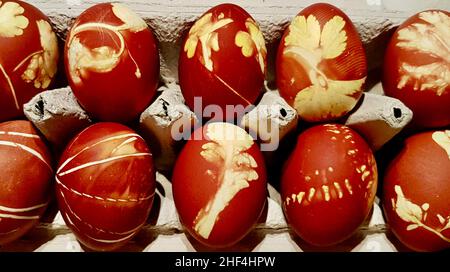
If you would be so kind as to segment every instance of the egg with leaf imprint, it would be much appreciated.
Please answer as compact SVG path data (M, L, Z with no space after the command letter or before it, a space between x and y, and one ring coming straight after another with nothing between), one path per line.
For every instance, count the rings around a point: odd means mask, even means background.
M56 74L59 55L57 37L53 30L48 17L35 7L25 2L7 0L9 1L0 1L0 121L4 121L23 116L23 104L28 102L35 95L49 88L54 80Z
M335 124L316 125L304 131L298 136L295 148L284 166L281 179L281 189L282 205L287 221L296 234L305 241L316 246L330 246L341 242L355 234L372 209L378 182L378 173L376 161L370 147L360 135L346 126Z
M277 86L281 95L290 105L294 107L301 118L307 121L314 122L336 119L343 116L354 108L362 94L367 74L367 67L365 53L357 31L349 18L339 9L329 4L319 3L310 6L304 9L294 18L282 37L278 50L276 64L276 76Z
M159 79L159 56L156 39L145 21L127 7L118 3L101 3L93 6L86 10L76 19L67 36L64 53L66 73L71 87L77 99L91 116L102 121L127 122L137 117L150 103L155 94Z
M400 25L393 35L385 53L382 82L385 93L400 100L413 111L412 127L423 128L443 127L450 124L450 37L448 33L450 28L450 12L442 10L427 10L413 16Z
M407 138L401 151L390 164L384 177L383 194L383 209L390 229L401 242L412 250L421 251L436 251L450 248L450 129L440 131L432 131L419 133Z
M203 244L215 248L221 248L233 245L239 241L249 233L257 222L264 207L266 199L266 171L263 156L257 145L249 134L241 128L232 124L216 122L207 124L193 133L181 152L176 162L172 180L174 200L181 222L189 234Z
M207 105L218 105L225 114L226 105L243 106L235 110L238 115L243 114L244 108L254 104L262 92L266 70L266 57L267 51L264 38L256 21L242 8L233 4L223 4L211 8L196 21L187 33L181 48L179 62L179 83L187 104L192 110L197 109L203 110ZM194 106L195 97L201 98L201 104ZM231 114L220 119L229 119L235 116Z

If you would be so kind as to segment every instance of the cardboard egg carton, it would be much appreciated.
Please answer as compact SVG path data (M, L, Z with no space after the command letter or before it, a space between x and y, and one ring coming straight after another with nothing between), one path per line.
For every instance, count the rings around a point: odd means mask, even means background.
M199 122L198 118L184 103L184 99L177 84L178 58L183 35L197 18L208 9L222 1L195 1L131 0L123 2L143 18L153 30L159 42L161 61L161 86L155 99L139 118L139 132L145 137L153 152L157 169L157 194L148 223L140 233L121 250L126 251L204 251L209 250L185 234L179 221L172 196L171 182L162 173L169 174L183 141L176 141L169 135L174 125L190 124L194 127ZM395 1L367 0L350 0L346 1L326 1L341 8L354 23L360 35L367 54L369 72L368 89L355 109L343 119L339 121L353 128L363 135L374 150L378 150L408 124L412 117L412 112L398 100L384 96L379 82L382 57L389 38L396 26L415 13L430 8L449 8L446 0L427 3L417 0L413 0L407 5ZM268 195L266 209L254 230L243 240L231 248L224 249L230 251L394 251L405 249L389 234L377 199L370 216L353 237L342 243L329 248L315 248L302 241L290 231L283 215L279 193L271 181L268 185ZM299 121L294 109L280 97L274 83L274 71L275 55L282 33L294 16L303 8L315 1L275 0L233 1L248 11L259 24L266 40L268 51L268 73L265 86L265 92L254 109L242 119L241 126L258 134L258 138L270 141L270 135L260 135L258 129L259 125L271 123L282 141L297 130ZM42 92L24 106L24 114L42 133L53 146L59 149L75 134L93 122L78 103L69 87ZM84 251L59 214L48 223L42 223L21 239L0 249L0 251ZM30 3L36 6L49 16L62 42L74 19L87 8L103 1L95 0L69 0L65 1L47 0L31 0ZM269 165L274 156L271 152L264 152Z

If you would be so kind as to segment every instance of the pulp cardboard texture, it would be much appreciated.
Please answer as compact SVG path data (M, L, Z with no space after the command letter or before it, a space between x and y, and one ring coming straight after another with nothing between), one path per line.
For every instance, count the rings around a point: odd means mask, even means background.
M145 139L151 147L156 168L160 170L168 170L172 168L175 161L179 146L172 136L175 129L179 129L184 127L193 128L199 123L197 117L184 103L184 98L178 85L174 84L170 84L167 86L162 86L159 90L161 94L140 116L140 129Z
M361 99L362 101L356 110L347 117L345 124L363 135L374 151L378 150L404 128L412 119L413 115L412 111L399 100L391 97L370 93L364 93Z
M433 8L450 9L450 1L425 1L415 0L405 1L359 0L337 1L324 1L340 7L355 24L364 45L368 59L369 77L374 78L374 84L364 96L358 107L346 118L345 123L360 132L374 149L378 149L402 129L411 120L412 112L398 100L383 96L381 84L377 82L386 44L395 27L412 15L420 11ZM131 0L121 2L127 5L143 18L153 30L159 42L161 61L161 82L160 94L140 116L140 128L144 136L151 137L151 148L158 150L155 159L158 169L167 170L173 165L176 155L176 142L168 136L171 128L178 119L195 124L198 120L185 104L177 84L177 70L178 54L183 36L195 20L209 8L223 2L214 0L181 1ZM396 251L406 250L388 231L382 213L378 198L369 217L353 237L342 243L329 248L317 248L307 244L300 239L289 229L282 212L279 192L269 184L266 208L259 223L251 233L234 247L221 250L234 251ZM138 235L124 247L121 251L212 251L186 235L179 221L173 200L170 180L157 172L157 193L148 223ZM91 123L89 116L78 104L69 87L42 93L25 105L24 113L53 145L60 145L59 138L68 136ZM239 0L234 2L248 11L260 25L267 43L269 72L267 76L266 86L274 86L274 59L279 40L284 30L299 10L317 1L275 0ZM67 227L59 213L50 223L42 223L18 241L3 247L0 251L85 251ZM294 130L297 124L297 118L294 111L279 95L277 91L267 87L267 91L256 108L243 119L242 126L252 129L260 122L272 122L277 124L281 137ZM74 19L85 9L103 0L83 0L32 0L28 2L39 8L50 17L59 37L63 40ZM285 114L267 108L261 109L262 105L278 105L285 109Z
M88 115L78 103L70 87L67 87L43 92L37 95L24 105L24 113L27 118L34 123L34 124L48 141L48 142L57 147L61 147L76 134L76 133L90 125L92 121Z

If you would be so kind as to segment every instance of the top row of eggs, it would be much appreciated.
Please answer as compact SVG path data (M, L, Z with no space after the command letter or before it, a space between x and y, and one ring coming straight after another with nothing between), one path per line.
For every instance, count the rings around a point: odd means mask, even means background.
M159 55L156 39L145 21L122 4L112 3L102 3L89 8L78 17L67 35L64 53L66 74L72 89L79 102L92 117L104 121L127 122L137 117L153 100L159 80ZM367 75L367 66L365 53L357 31L350 19L339 9L331 5L320 3L305 8L294 18L281 39L276 60L276 72L277 86L282 97L295 108L302 119L312 122L335 120L345 115L353 109L362 95ZM211 8L196 21L187 33L180 50L179 65L179 81L186 103L192 109L216 104L225 112L227 105L242 106L236 113L243 113L245 107L255 104L262 93L267 66L267 51L264 38L256 21L242 8L233 4L223 4ZM401 25L394 34L387 49L384 65L383 86L386 94L400 99L413 110L415 124L420 127L438 127L450 124L450 62L449 56L450 38L447 32L450 27L449 11L431 10L416 14ZM55 79L59 54L56 36L47 17L35 7L20 1L0 1L0 20L6 22L0 28L0 121L22 116L22 105L38 93L48 88ZM196 105L196 96L201 98L201 105Z

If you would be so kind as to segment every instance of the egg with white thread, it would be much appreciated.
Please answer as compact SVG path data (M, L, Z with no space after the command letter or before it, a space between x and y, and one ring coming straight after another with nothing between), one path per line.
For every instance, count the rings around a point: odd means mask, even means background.
M261 151L248 133L241 128L232 124L216 122L208 124L193 133L181 152L176 162L172 180L174 200L181 222L188 233L204 245L213 248L222 248L234 245L247 235L258 221L266 200L266 171L263 157Z
M425 128L442 127L450 125L450 59L449 55L450 41L448 32L450 28L450 12L442 10L426 10L411 17L398 27L387 47L385 55L382 80L384 92L388 95L400 100L413 111L413 118L410 124L416 128Z
M37 224L47 207L51 197L53 176L52 161L50 152L45 143L30 121L8 121L0 124L0 168L3 172L0 176L0 246L19 239Z
M450 140L450 129L440 131L431 131L419 133L409 137L405 140L403 148L390 164L385 174L383 186L383 207L387 222L391 230L400 241L409 248L416 251L438 251L450 248Z
M325 3L317 3L303 9L292 21L286 30L279 45L276 63L276 80L280 94L290 105L294 107L301 118L310 122L316 122L333 120L342 117L355 107L362 94L367 74L367 66L365 53L358 33L352 22L345 13L336 7Z
M76 19L67 36L64 53L66 73L71 87L77 99L80 103L91 116L102 121L127 122L136 118L150 103L155 94L159 79L159 56L156 39L145 21L127 7L118 3L101 3L88 8Z
M300 238L309 243L316 246L329 246L339 243L352 236L358 229L371 211L375 197L378 179L377 165L373 154L370 148L363 138L354 131L344 125L332 124L325 124L312 127L304 131L298 136L295 148L285 164L281 180L281 188L282 206L289 225Z
M117 249L126 244L144 225L151 209L155 192L156 183L152 155L145 141L135 132L127 127L116 123L97 123L80 132L68 145L62 155L56 173L56 192L59 208L66 224L74 233L79 241L88 248L99 251L109 251Z
M1 20L0 33L0 122L9 120L23 116L23 104L28 102L35 95L46 90L51 86L55 78L59 56L57 37L47 16L37 8L25 2L21 1L5 0L7 1L0 1L0 16Z
M208 116L206 111L204 118L213 117L222 120L227 120L235 117L234 112L239 116L244 112L244 108L254 104L262 93L267 63L266 59L267 51L264 38L256 21L242 8L233 4L222 4L212 8L204 13L192 26L186 36L181 48L179 62L179 82L187 105L193 110L205 110L208 105L216 105L221 109L224 116ZM227 114L226 110L227 106L236 106L235 111Z

